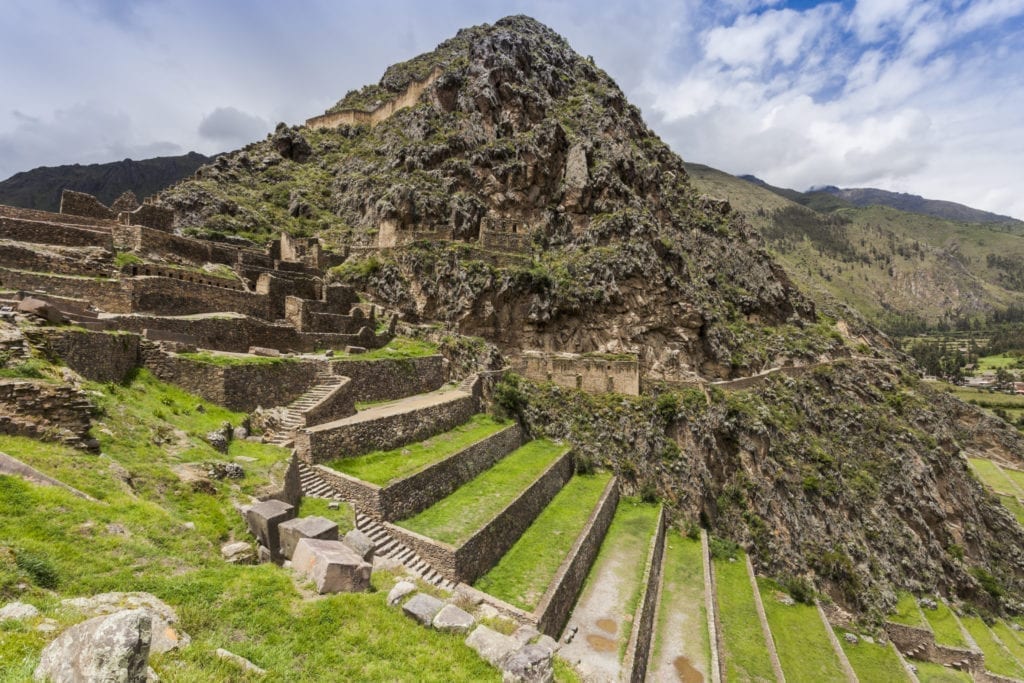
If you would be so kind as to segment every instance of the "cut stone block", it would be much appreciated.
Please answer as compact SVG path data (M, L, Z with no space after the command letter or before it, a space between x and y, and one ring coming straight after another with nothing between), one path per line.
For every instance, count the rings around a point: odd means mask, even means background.
M295 549L300 539L307 538L338 541L338 525L330 520L317 516L300 518L294 518L281 523L278 528L280 539L280 551L285 558L292 559Z
M540 636L540 632L532 626L528 625L523 625L516 629L512 634L512 638L516 640L520 646L525 645L535 638Z
M446 632L456 632L465 633L474 625L475 620L470 614L456 606L451 604L446 604L434 618L432 624L435 629Z
M281 352L277 349L270 348L266 347L252 346L248 349L248 354L265 357L281 357Z
M387 597L387 605L394 606L407 596L417 590L416 586L414 583L407 581L400 581L392 588Z
M339 541L303 538L298 541L292 560L292 568L313 580L318 593L362 592L369 590L372 566L364 561L349 548Z
M550 683L554 678L553 673L552 652L539 645L526 645L507 657L502 664L503 683Z
M430 626L434 618L441 610L445 604L439 599L424 593L417 593L403 606L403 610L406 614L425 626Z
M500 667L504 659L518 649L519 645L514 639L491 629L487 626L479 625L467 638L465 643L493 666Z
M344 535L344 543L347 545L359 555L367 562L372 562L375 550L375 544L366 534L361 531L353 529Z
M264 546L270 550L272 560L277 562L280 558L279 547L280 549L279 528L280 524L295 517L295 510L293 506L278 500L268 500L256 504L249 508L246 514L246 519L249 530L259 541L260 545Z

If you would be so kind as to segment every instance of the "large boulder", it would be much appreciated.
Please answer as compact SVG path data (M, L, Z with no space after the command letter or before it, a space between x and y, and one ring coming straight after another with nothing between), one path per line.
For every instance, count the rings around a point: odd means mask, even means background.
M312 580L318 593L361 592L369 590L372 565L364 561L355 552L339 541L334 541L305 538L299 540L292 558L292 568Z
M518 642L511 637L500 633L484 625L479 625L470 634L464 642L493 666L500 667L505 659L519 648Z
M526 645L504 659L502 665L503 683L551 683L553 679L553 672L552 651L540 645Z
M427 626L431 625L435 617L443 608L445 603L435 597L425 593L416 593L402 608L406 615L414 619L423 625Z
M147 680L148 664L152 634L152 619L147 611L139 609L122 611L111 615L95 617L67 629L44 649L34 675L34 680L58 683L142 683Z
M190 636L176 627L178 619L175 610L152 594L143 592L110 592L89 597L73 598L60 601L62 608L76 610L85 616L92 617L111 614L127 610L143 610L150 616L152 625L151 653L159 654L178 648L186 647L191 641Z
M281 523L278 528L280 540L280 550L283 556L289 559L293 557L298 542L303 538L338 541L338 524L321 516L310 516L292 519Z
M246 519L249 530L258 540L261 545L269 549L272 561L280 560L280 547L279 528L280 524L295 517L295 507L281 501L271 499L257 503L249 508L246 512Z
M45 301L31 297L27 297L19 302L18 307L19 312L41 318L52 324L60 324L64 318L60 311L49 303Z
M19 602L11 602L0 609L0 621L9 620L22 620L34 618L39 615L39 610L32 605Z
M464 610L452 604L446 604L436 615L433 620L432 625L438 631L465 633L474 625L475 621L474 617Z

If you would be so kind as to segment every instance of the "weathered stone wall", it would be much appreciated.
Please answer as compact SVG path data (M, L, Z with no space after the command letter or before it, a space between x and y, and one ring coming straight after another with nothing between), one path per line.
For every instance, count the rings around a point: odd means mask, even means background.
M45 249L36 249L15 243L7 242L0 242L0 261L5 267L18 270L71 275L81 275L95 277L111 277L113 270L110 252L91 247L57 251L51 245Z
M175 235L169 232L138 225L116 225L113 229L114 246L120 250L134 251L145 257L165 257L175 262L206 263L218 263L234 267L239 262L241 253L245 251L251 252L250 258L257 261L262 265L272 267L272 262L262 253L233 246L214 242Z
M353 414L356 412L351 380L347 378L342 378L342 382L330 393L311 407L300 413L302 417L304 426L313 426L327 422L340 419Z
M440 388L447 381L446 365L441 355L417 358L397 359L360 360L357 356L350 359L332 359L332 370L335 374L352 378L355 401L368 402L399 399L417 394L430 392Z
M96 450L99 446L88 434L91 424L92 407L87 397L81 392L67 385L53 384L43 381L15 379L0 379L0 433L25 436L46 441L59 441L77 448Z
M218 366L166 353L151 343L144 343L141 348L143 364L158 378L232 410L249 412L260 406L265 407L285 405L297 398L317 382L317 364L288 359L273 363Z
M358 511L380 520L389 521L408 518L429 507L493 465L523 443L522 432L518 425L512 425L418 472L384 487L360 480L324 466L317 466L317 473L346 499L354 503Z
M558 639L568 620L584 583L614 516L620 493L617 478L613 477L609 482L583 530L553 579L552 583L539 602L534 613L537 617L537 627L541 632Z
M660 511L656 531L652 540L644 571L643 584L645 588L635 615L629 643L627 649L624 667L631 683L641 683L645 680L648 662L653 639L654 620L657 603L658 587L660 585L665 544L665 511L663 506Z
M169 231L173 229L174 213L172 209L145 203L133 211L120 212L118 218L130 225L138 225L162 231Z
M376 322L374 318L366 316L361 309L351 309L351 314L346 313L350 308L345 308L346 314L323 312L324 302L313 300L301 299L295 296L285 296L284 301L284 318L297 329L303 332L353 334L358 332L362 327L376 328Z
M470 395L454 390L443 401L414 410L381 417L374 419L337 421L298 431L295 438L295 447L301 459L311 465L342 457L349 457L376 450L388 450L426 439L435 434L447 431L467 421L478 409L478 402Z
M242 291L212 286L177 278L153 277L139 277L123 282L130 295L130 311L164 315L179 315L230 311L268 320L272 318L269 297Z
M59 213L101 219L112 220L118 217L116 213L104 205L95 197L85 193L64 189L62 193Z
M109 231L113 224L110 220L56 213L42 210L20 208L6 205L0 205L0 217L17 218L35 221L51 222L66 225L75 225L88 226Z
M213 276L209 274L154 264L131 264L123 267L120 272L126 276L133 277L148 276L161 277L209 286L230 289L238 291L245 291L245 287L239 280Z
M451 581L472 583L496 564L572 476L574 469L573 455L569 449L553 463L515 500L457 549L394 525L388 524L388 529L398 540L414 550L435 569Z
M348 109L307 119L306 126L315 129L336 128L342 125L366 125L373 126L385 120L398 111L415 104L426 89L443 73L440 67L436 67L422 80L412 80L404 91L393 99L382 104L371 112L353 109Z
M60 328L41 328L25 332L29 340L49 358L61 360L71 369L90 380L101 382L123 382L140 363L140 338L137 334L97 332Z
M527 378L537 381L550 381L560 386L595 393L613 392L631 395L639 395L640 386L639 371L639 364L637 360L617 360L564 354L556 355L528 352L520 358L518 371Z
M884 626L886 634L900 652L905 652L922 649L914 656L919 659L944 665L950 665L960 662L967 662L967 670L975 674L977 680L985 680L978 675L985 671L983 653L975 651L945 646L937 644L932 631L922 628L913 627L893 622L885 622Z
M0 267L0 285L7 288L34 291L38 290L59 296L88 300L99 309L110 312L129 312L131 304L131 299L128 293L124 291L119 280L38 273L14 270Z
M110 231L89 226L71 225L54 222L10 216L0 216L0 238L23 242L77 247L88 246L100 247L109 251L113 251L113 239Z

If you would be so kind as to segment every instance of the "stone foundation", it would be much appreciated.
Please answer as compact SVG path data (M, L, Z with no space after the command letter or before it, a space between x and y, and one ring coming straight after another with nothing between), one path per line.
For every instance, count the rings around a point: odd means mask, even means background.
M354 399L358 402L372 402L398 399L439 389L448 379L443 356L438 355L420 358L366 360L352 359L337 359L332 361L333 373L353 379Z

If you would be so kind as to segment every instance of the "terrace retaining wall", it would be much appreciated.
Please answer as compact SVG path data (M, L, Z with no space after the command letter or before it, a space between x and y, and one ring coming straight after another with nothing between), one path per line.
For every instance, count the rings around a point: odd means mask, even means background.
M23 242L78 247L90 246L103 248L108 251L113 251L113 242L110 230L94 227L71 225L51 221L44 218L36 219L22 218L11 216L0 216L0 238Z
M358 511L380 520L391 521L410 517L436 503L522 445L523 439L522 431L516 423L466 447L454 454L417 472L386 486L373 484L321 465L315 467L318 475L347 500L353 502Z
M332 369L335 374L352 378L354 385L354 396L356 401L368 402L398 399L439 389L447 380L447 370L443 356L435 355L418 358L361 360L357 357L350 359L332 359Z
M477 410L478 402L473 395L462 392L452 392L446 400L405 412L382 416L376 419L353 422L336 421L298 431L295 437L295 447L301 459L311 465L342 457L348 457L377 450L388 450L419 441L448 430L467 421Z
M612 477L583 530L553 579L552 583L539 602L534 612L538 630L558 640L570 616L574 605L596 557L613 518L620 495L617 477Z
M656 531L653 538L645 567L643 584L645 588L635 615L629 643L627 647L624 670L628 672L628 678L633 683L642 683L645 679L653 639L654 619L657 605L658 587L660 585L665 545L665 512L663 506L659 513Z
M39 347L48 358L62 360L67 366L87 379L100 382L123 382L140 363L140 338L137 334L96 332L63 328L39 328L26 331L26 335L35 347Z
M543 509L570 479L574 470L574 462L571 450L567 450L554 462L516 499L457 548L394 525L387 522L387 529L397 540L413 550L446 578L455 582L472 583L494 566L519 538Z

